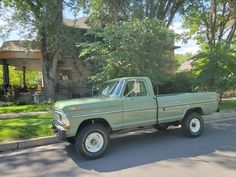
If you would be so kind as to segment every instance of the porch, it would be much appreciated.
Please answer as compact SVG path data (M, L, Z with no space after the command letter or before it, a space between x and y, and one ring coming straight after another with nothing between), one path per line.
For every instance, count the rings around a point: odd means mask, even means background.
M22 97L24 102L25 101L29 101L27 100L32 99L32 95L38 92L42 93L43 91L43 82L42 77L41 75L41 80L39 86L38 84L37 88L32 88L28 87L26 80L26 72L29 71L40 71L40 73L42 68L41 59L41 54L39 50L27 49L26 44L21 41L6 41L8 42L4 42L0 49L0 65L2 65L3 76L2 77L2 84L1 89L4 96L4 98L13 99L17 97ZM20 87L13 87L10 80L10 76L9 67L15 68L13 69L16 70L20 70L22 75L22 83L19 83Z

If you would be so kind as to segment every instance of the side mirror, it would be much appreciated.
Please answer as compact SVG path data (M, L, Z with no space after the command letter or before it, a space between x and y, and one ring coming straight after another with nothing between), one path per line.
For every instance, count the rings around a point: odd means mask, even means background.
M140 83L136 81L135 80L134 87L134 93L136 94L140 93L140 89L141 91L140 87Z

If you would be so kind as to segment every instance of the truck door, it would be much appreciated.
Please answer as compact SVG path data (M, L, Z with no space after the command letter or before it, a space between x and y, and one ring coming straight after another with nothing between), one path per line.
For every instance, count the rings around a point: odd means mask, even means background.
M136 81L140 87L140 93L135 93L131 91L134 89L134 85L135 81L131 80L132 81L127 81L125 87L123 95L128 95L126 94L130 93L127 97L123 97L122 101L123 109L123 113L124 127L126 128L130 127L134 127L146 125L152 125L156 123L157 106L156 103L155 99L149 94L147 88L147 84L143 81Z

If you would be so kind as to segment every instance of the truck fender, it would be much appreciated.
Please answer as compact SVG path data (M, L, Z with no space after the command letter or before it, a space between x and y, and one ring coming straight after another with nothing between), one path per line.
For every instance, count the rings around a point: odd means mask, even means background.
M87 125L92 124L101 124L106 128L107 128L109 132L113 130L112 129L110 125L107 120L106 120L102 118L90 118L92 119L87 119L81 122L77 130L77 131L76 135L81 129L81 128Z
M189 109L185 112L185 113L183 117L183 120L185 118L191 113L195 112L201 114L199 115L203 115L203 111L201 107L194 107Z

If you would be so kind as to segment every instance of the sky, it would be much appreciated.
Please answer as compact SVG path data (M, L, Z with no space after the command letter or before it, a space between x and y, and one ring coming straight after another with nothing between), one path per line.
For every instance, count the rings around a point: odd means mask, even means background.
M179 46L180 48L175 50L175 53L179 54L183 54L187 52L190 52L194 54L199 50L199 46L197 45L195 40L191 39L186 43L182 43L182 41L175 41L175 46ZM180 34L185 31L187 30L185 29L183 29L182 26L183 21L179 15L176 15L176 16L173 21L172 25L169 27L175 31L175 33ZM19 40L20 38L19 31L15 30L17 31L12 32L8 37L9 38L3 39L0 36L0 44L6 40ZM73 14L68 10L64 10L64 18L74 19L75 18ZM1 17L0 18L0 25L2 25L5 23ZM77 18L83 16L82 12Z
M193 39L190 40L189 39L187 43L183 43L182 41L175 41L175 46L180 46L180 48L175 50L175 53L179 54L183 54L189 52L194 53L192 54L196 54L200 48L198 44L197 46L197 41ZM180 34L187 31L187 30L182 27L183 22L182 18L178 15L177 14L173 21L172 25L169 27L174 30L175 33Z

